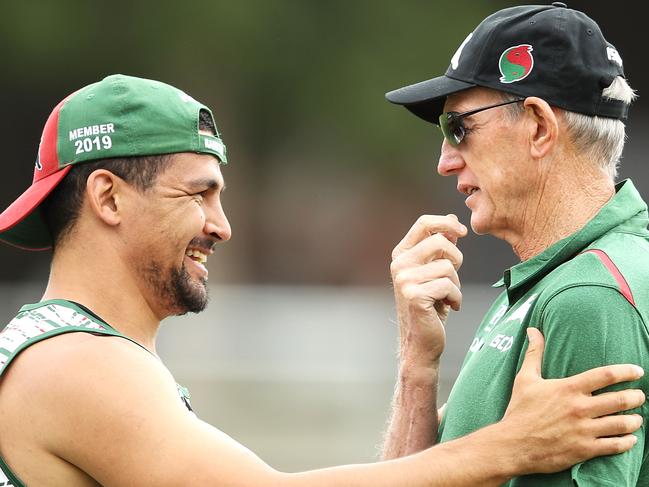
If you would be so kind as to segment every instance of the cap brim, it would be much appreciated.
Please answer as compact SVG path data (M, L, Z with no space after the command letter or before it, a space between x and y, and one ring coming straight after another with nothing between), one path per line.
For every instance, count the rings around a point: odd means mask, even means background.
M52 247L51 237L48 230L40 215L38 208L41 203L61 181L73 166L66 167L34 183L0 215L0 240L19 248L30 250L45 250Z
M443 111L443 107L446 97L451 94L456 93L477 86L476 84L469 83L444 76L435 78L411 85L389 92L385 95L387 100L395 104L403 105L415 115L431 123L438 124L439 117Z

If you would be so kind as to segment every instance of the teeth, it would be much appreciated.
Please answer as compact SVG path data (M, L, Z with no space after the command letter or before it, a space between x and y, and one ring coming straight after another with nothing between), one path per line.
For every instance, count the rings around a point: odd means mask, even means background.
M207 260L207 255L197 250L188 249L186 252L186 255L202 264L204 264Z
M474 187L469 190L469 195L471 195L477 191L478 191L479 188Z

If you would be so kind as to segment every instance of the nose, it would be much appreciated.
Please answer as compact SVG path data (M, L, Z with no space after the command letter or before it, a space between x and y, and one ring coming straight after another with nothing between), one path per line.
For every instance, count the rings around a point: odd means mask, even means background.
M216 206L207 210L205 216L205 223L204 232L216 239L223 242L227 241L231 238L232 232L230 224L221 204L220 200Z
M449 176L455 174L461 170L466 165L459 150L453 146L445 139L442 144L440 156L437 169L438 173L443 176Z

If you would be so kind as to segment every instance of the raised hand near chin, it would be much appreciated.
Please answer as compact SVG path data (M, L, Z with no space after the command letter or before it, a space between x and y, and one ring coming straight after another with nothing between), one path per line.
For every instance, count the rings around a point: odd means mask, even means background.
M457 272L462 263L463 257L456 245L458 238L466 235L467 231L466 227L460 223L455 215L438 216L426 215L420 217L393 251L392 255L391 272L395 295L401 340L400 350L402 359L426 362L438 360L445 346L445 338L444 325L450 309L459 310L461 303L460 281Z

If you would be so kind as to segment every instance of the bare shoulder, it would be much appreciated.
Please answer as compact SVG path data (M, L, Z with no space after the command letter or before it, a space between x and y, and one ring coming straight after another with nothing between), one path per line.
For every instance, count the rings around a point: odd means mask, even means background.
M272 475L273 471L251 453L218 430L202 422L188 412L178 397L174 379L158 359L134 343L119 337L96 336L88 333L71 333L49 339L31 346L17 357L0 384L0 415L7 423L24 425L22 431L0 429L0 435L30 437L35 448L44 450L81 470L102 485L135 485L162 485L177 485L179 477L195 478L198 483L211 482L218 475L226 474L228 468L215 469L214 460L219 457L229 458L233 467L242 463L244 475Z
M113 403L120 390L130 393L129 389L137 384L139 389L153 389L158 395L175 394L174 378L154 356L125 338L98 335L82 332L73 332L54 337L32 345L15 358L6 373L2 385L2 397L9 401L16 396L27 395L34 399L29 403L43 412L43 405L57 414L66 415L77 408L69 408L69 403L73 402L79 405L94 406L97 401L110 394Z
M15 473L29 485L97 485L80 469L69 464L64 456L63 448L82 449L86 440L70 433L74 431L81 432L87 422L111 407L109 403L104 410L95 403L96 399L113 395L114 381L124 374L122 367L134 366L143 377L157 375L161 384L172 380L163 367L155 368L156 363L147 365L147 352L123 338L93 335L85 332L74 332L50 338L29 347L18 355L9 366L0 382L0 451ZM93 409L92 415L85 412L88 407Z

